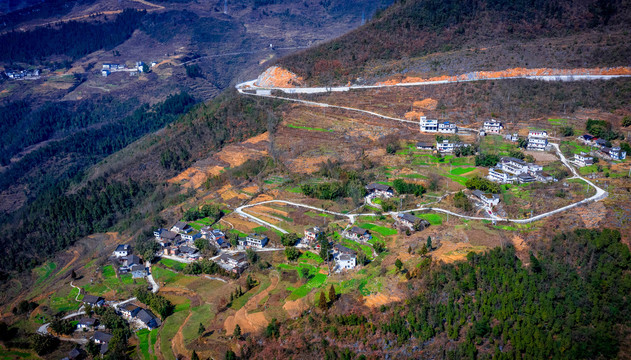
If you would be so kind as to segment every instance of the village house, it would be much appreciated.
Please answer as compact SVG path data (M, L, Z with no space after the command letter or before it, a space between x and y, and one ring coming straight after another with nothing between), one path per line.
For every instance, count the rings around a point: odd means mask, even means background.
M170 230L170 231L181 234L186 234L192 231L193 229L191 226L184 222L181 221L177 221L173 226Z
M513 157L502 157L499 163L493 168L489 169L488 179L495 182L504 184L507 183L527 183L537 181L544 182L548 182L556 180L551 176L544 173L541 165L530 163L524 161Z
M339 244L335 244L331 250L335 264L335 271L338 272L345 270L353 269L357 264L357 253L353 250L343 246Z
M486 193L479 190L475 190L471 193L478 199L486 206L491 207L498 205L500 200L499 195L496 194Z
M514 134L509 134L505 135L505 139L512 142L517 142L519 139L519 135L516 133L512 133Z
M352 227L352 228L343 232L342 235L346 238L357 241L366 242L372 238L370 237L372 237L368 231L368 230L355 226Z
M430 225L428 221L415 216L409 213L400 213L395 216L395 221L399 224L410 229L410 230L414 230L417 228L424 229Z
M317 242L318 236L323 233L321 229L318 227L313 227L304 230L304 236L302 240L306 245Z
M199 250L195 248L186 245L183 245L179 246L179 255L186 258L191 259L197 259L200 257Z
M422 142L417 142L416 147L419 150L432 150L434 149L434 145L432 143Z
M579 167L583 167L588 166L593 164L593 157L587 154L588 153L580 152L582 153L575 154L573 160L574 164L578 166Z
M134 265L141 265L142 263L141 259L137 256L132 254L126 257L120 258L118 262L122 265L118 268L121 273L125 273L129 272Z
M224 253L219 257L217 262L221 267L230 272L238 274L242 273L248 266L246 254L242 253L228 254Z
M587 145L593 145L593 140L594 142L595 137L589 134L586 134L579 136L577 139Z
M223 249L230 248L230 243L226 240L226 236L224 232L218 229L212 229L209 225L200 230L203 238L207 239L212 242L213 242L219 247Z
M368 196L372 197L389 198L393 196L394 194L393 190L390 186L382 184L376 183L370 183L372 184L368 184L365 188L368 192Z
M126 244L120 244L122 245L118 245L114 252L114 256L117 257L123 257L127 256L131 253L131 249L130 245Z
M79 348L74 348L69 352L67 357L61 359L64 360L80 360L84 359L88 356L87 355L83 349Z
M137 278L143 278L147 276L147 271L145 265L135 264L130 267L129 270L132 274L132 278L136 279Z
M102 306L105 302L103 298L101 297L86 294L81 301L85 304L89 305L93 307L97 306L98 307Z
M93 318L81 318L78 322L76 327L81 330L84 329L91 329L98 325L98 320Z
M160 325L156 317L149 310L142 308L138 312L136 316L136 320L137 318L144 326L150 330L157 328Z
M181 235L182 240L190 242L192 242L199 238L201 238L202 234L200 232L194 231L192 231Z
M171 256L178 256L179 254L179 248L176 246L173 245L169 246L165 246L163 249L163 251L164 255Z
M123 306L119 308L120 314L125 318L129 320L130 319L134 318L141 309L141 308L133 304L129 303L128 303Z
M103 344L108 344L113 336L111 334L102 332L100 331L96 331L93 336L92 338L96 344L102 345Z
M491 121L485 121L483 125L483 129L486 133L493 134L500 134L500 133L503 128L503 127L502 123L494 119L489 120Z
M438 120L434 120L428 119L424 116L420 116L420 131L423 132L437 132L438 130Z
M622 151L620 147L614 147L610 148L605 146L600 150L614 160L624 160L626 157L626 151Z
M606 147L608 143L606 140L598 138L594 138L593 141L593 145L594 143L596 147L597 146L601 148Z
M500 183L502 184L513 183L517 181L517 177L499 168L490 168L489 170L488 179L494 182Z
M443 153L451 153L458 147L467 147L471 145L459 142L452 142L448 139L443 139L442 142L437 142L436 144L436 148L438 152Z
M445 122L439 123L438 128L438 132L443 133L457 133L457 126L454 124L447 121Z
M268 240L267 236L261 234L253 233L255 234L250 234L248 235L244 238L240 238L239 240L239 244L241 247L248 248L260 248L258 249L265 247L268 242Z
M161 246L165 247L170 245L179 243L181 241L181 237L180 234L164 229L160 229L163 231L159 231L159 235L157 239ZM156 232L154 232L155 236Z
M530 130L528 136L528 140L527 149L530 150L541 151L545 151L548 145L548 141L547 139L548 135L546 131Z

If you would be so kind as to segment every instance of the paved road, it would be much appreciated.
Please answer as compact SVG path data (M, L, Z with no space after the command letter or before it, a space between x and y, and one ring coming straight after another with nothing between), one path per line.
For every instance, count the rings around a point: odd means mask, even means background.
M160 287L154 279L152 275L151 268L151 264L148 260L146 263L146 268L149 269L149 272L146 278L147 278L148 282L152 285L152 293L157 293Z

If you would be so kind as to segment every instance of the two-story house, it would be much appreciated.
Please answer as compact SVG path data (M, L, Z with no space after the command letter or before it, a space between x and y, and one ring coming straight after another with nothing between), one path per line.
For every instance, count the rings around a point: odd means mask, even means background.
M491 134L500 134L500 133L503 128L503 127L502 123L494 119L492 119L488 121L485 121L483 125L483 129L486 133Z
M582 152L581 153L575 154L574 157L574 163L579 167L583 167L592 165L594 163L593 159L594 158L586 153Z
M394 194L393 190L390 186L382 184L376 183L370 183L364 188L367 190L368 196L375 197L385 198L389 198L393 196Z
M528 141L527 148L528 150L545 151L548 145L548 135L546 131L536 130L530 130L528 136Z
M304 230L304 236L302 240L305 244L309 245L317 242L318 236L323 233L321 229L318 227L312 227Z
M131 253L131 249L130 245L126 244L121 244L119 245L118 245L114 252L114 256L117 257L123 257L127 256Z
M355 226L353 226L353 227L343 232L342 235L346 238L357 241L366 242L371 239L372 236L370 234L368 230Z

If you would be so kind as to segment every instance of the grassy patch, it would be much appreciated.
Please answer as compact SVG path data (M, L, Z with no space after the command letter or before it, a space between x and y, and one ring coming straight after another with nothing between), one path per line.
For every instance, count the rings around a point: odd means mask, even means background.
M360 223L357 225L361 228L369 230L373 232L376 232L384 236L388 236L397 234L398 233L396 229L393 229L368 223Z
M37 285L41 283L50 277L53 272L57 267L57 264L51 261L49 261L38 267L33 269L33 271L37 276L38 277L36 281L35 280L35 285Z
M176 271L181 271L185 268L186 264L181 262L180 262L170 259L163 258L158 262L168 268L172 269Z
M323 259L318 255L308 251L304 251L301 255L298 260L299 261L312 261L319 265L323 262Z
M232 302L231 307L232 309L237 310L244 306L251 297L259 293L269 287L271 283L270 279L267 277L263 277L258 279L260 281L259 285L251 289L243 295Z
M363 252L366 256L368 258L372 260L373 258L373 251L371 247L367 245L361 244L358 243L352 240L346 239L342 239L341 242L343 245L358 252Z
M333 132L334 130L329 129L317 128L302 126L301 126L290 124L285 125L290 128L308 130L312 131L329 132Z
M302 193L301 189L298 185L297 187L286 188L285 190L288 192L293 193Z
M450 173L454 175L461 175L472 171L476 169L473 167L467 167L461 168L463 167L459 167L457 168L452 169Z
M467 180L467 178L459 175L446 174L442 175L464 186L467 186L465 185Z
M208 327L215 316L215 313L213 309L213 305L209 304L204 304L191 309L192 315L190 319L184 326L182 330L182 333L185 343L188 343L198 337L199 323L203 323L205 327Z
M166 360L176 360L171 347L171 340L176 334L179 328L182 324L188 315L188 312L181 311L173 314L166 319L160 329L160 350Z
M77 310L80 306L80 303L75 300L80 290L76 288L72 288L67 294L63 294L63 291L56 294L50 298L50 308L57 312L68 312L73 310Z
M152 274L155 279L155 281L160 282L164 282L168 284L176 282L181 279L185 277L185 275L177 273L176 272L158 267L152 267Z
M25 350L10 350L5 348L4 346L0 345L0 360L26 359L39 359L39 357L29 351Z
M312 289L320 287L324 284L327 278L327 275L318 273L310 279L309 279L307 283L292 291L288 298L290 301L299 299L307 295Z
M442 216L438 214L428 213L424 214L417 214L416 216L423 219L427 220L431 225L441 225L443 220Z

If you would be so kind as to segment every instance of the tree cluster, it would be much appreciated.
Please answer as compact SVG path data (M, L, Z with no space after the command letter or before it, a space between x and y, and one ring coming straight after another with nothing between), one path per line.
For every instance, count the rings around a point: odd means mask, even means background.
M396 179L393 182L392 188L399 194L412 194L416 196L421 196L425 192L425 188L421 185L408 182L401 179Z
M161 295L155 294L143 288L137 288L134 292L137 299L144 304L150 306L163 320L167 317L172 314L175 308L173 304L167 299Z
M482 177L478 176L474 176L465 182L465 186L470 189L475 189L487 192L496 193L500 193L501 189L500 185Z

